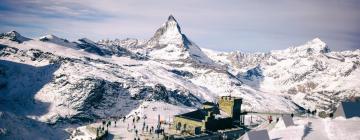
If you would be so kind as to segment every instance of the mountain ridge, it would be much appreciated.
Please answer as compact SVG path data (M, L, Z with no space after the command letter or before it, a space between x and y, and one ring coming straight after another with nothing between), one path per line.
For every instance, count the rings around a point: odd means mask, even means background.
M56 63L59 67L52 73L54 77L34 94L34 100L50 104L47 112L33 117L44 122L56 123L64 121L77 122L84 120L94 120L108 116L126 115L127 111L136 108L142 100L162 101L181 106L200 107L202 102L207 101L216 102L216 97L227 95L242 97L244 101L244 111L272 112L293 113L302 111L299 107L331 111L334 105L350 96L358 95L360 89L356 88L356 82L339 88L342 84L359 78L359 63L360 51L336 52L330 51L325 43L316 38L301 46L267 53L244 53L238 52L220 53L203 50L191 41L182 33L179 25L173 16L169 16L168 21L158 29L154 36L147 42L134 39L112 41L106 40L96 42L84 40L76 43L75 48L59 43L37 40L29 40L18 42L8 38L0 39L1 48L0 53L1 60L13 63L22 63L34 67L50 65ZM5 90L10 84L12 90L18 88L15 81L8 80L13 74L7 69L23 69L22 65L14 67L0 62L0 71L6 75L0 75L0 80L4 86L1 90ZM176 36L165 41L160 39L168 37L164 33L167 22L172 30L174 28ZM30 73L27 77L42 77L37 73L43 73L41 70L36 73ZM10 99L9 105L19 99L15 96ZM175 54L175 57L167 58L163 56ZM326 84L326 78L330 78L331 84ZM160 44L164 46L149 45L149 44ZM0 99L5 99L5 96L0 95ZM343 82L336 84L336 80ZM15 92L18 97L21 93ZM17 109L21 110L21 105Z

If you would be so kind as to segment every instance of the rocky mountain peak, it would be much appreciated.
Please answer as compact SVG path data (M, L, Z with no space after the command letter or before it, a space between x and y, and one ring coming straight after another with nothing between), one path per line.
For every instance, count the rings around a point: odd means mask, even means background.
M174 17L175 16L170 15L168 18L168 19L165 24L165 26L167 30L172 32L176 32L180 34L181 34L181 29L177 21Z
M325 53L330 52L330 50L325 42L324 42L319 38L314 38L314 39L310 41L306 44L309 46L307 47L312 49L316 52L318 52Z
M39 38L41 42L42 41L53 40L65 40L61 38L51 34L47 35L46 35Z
M7 33L10 34L11 34L15 36L19 36L17 37L21 36L17 31L13 30Z
M212 63L213 61L207 57L197 45L187 38L185 34L182 33L179 25L174 16L170 15L165 23L159 28L151 39L147 42L145 46L150 49L150 56L155 59L176 61L179 60L192 60L196 62L205 63Z
M12 30L14 31L12 31L5 33L1 33L0 35L0 39L8 39L12 41L19 42L17 43L22 43L22 42L30 40L29 38L24 37L16 31Z
M318 38L316 38L309 41L302 45L294 47L291 47L284 50L281 50L271 51L271 54L274 54L280 56L287 56L291 57L298 56L308 56L322 54L330 52L330 50L325 42Z
M168 44L182 45L183 43L183 34L181 33L181 29L175 18L171 15L167 18L169 19L156 31L154 35L148 42L148 46L152 48L155 47L162 47Z
M175 21L176 23L176 20L173 15L169 15L168 20L169 21Z
M93 41L87 38L82 38L77 40L80 41L78 42L85 43L94 45L97 44Z

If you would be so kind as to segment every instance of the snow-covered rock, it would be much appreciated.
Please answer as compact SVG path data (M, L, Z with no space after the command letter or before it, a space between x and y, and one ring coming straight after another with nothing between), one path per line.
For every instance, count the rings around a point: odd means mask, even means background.
M170 15L165 23L157 30L152 38L147 42L146 47L150 49L149 54L153 59L161 60L176 61L180 60L189 61L193 61L197 63L212 64L212 60L208 58L196 44L188 39L185 34L182 33L179 25L174 17Z
M61 38L54 35L45 35L47 36L43 36L39 38L39 40L45 42L49 42L63 46L65 46L75 48L77 44L69 41L66 39Z
M360 90L359 86L360 72L358 68L360 65L360 50L352 51L332 52L326 44L317 37L303 45L297 47L293 47L283 50L278 50L267 53L261 53L247 54L239 52L221 53L215 53L207 52L212 55L215 61L229 65L230 71L239 78L246 84L261 91L275 93L289 97L293 101L304 108L332 111L339 102L348 98L360 96Z
M15 31L11 31L6 33L1 33L0 35L0 39L6 39L20 43L21 43L25 41L32 40L30 39L22 36L17 32Z

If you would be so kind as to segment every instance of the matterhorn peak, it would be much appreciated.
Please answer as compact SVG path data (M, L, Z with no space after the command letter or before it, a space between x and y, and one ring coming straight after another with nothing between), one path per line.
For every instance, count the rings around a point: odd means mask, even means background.
M164 34L165 33L167 32L165 31L174 33L178 34L182 34L181 31L181 29L177 21L174 17L175 16L171 15L168 17L168 21L167 19L166 24L165 22L163 26L165 30Z
M168 60L182 60L191 59L198 62L205 63L212 63L213 61L206 56L197 45L188 39L185 34L182 33L179 25L173 15L170 15L165 23L158 29L154 35L146 44L147 48L151 49L150 56L151 56L155 59Z
M169 15L168 20L169 21L173 21L177 22L173 15Z
M171 15L167 18L169 19L156 31L153 37L149 40L148 45L151 48L156 47L160 47L168 44L181 45L183 44L183 35L181 32L181 31L180 27L175 18Z

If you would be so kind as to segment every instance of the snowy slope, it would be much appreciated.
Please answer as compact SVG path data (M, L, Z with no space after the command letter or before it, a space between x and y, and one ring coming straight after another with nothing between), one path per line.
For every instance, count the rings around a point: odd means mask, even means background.
M26 116L44 122L54 123L63 122L70 122L75 123L94 120L111 116L122 116L127 114L133 109L137 108L142 101L147 100L162 101L176 105L181 105L193 107L200 107L201 102L208 101L215 101L219 95L230 95L244 98L244 110L264 112L295 112L298 108L293 102L283 97L269 93L260 91L242 83L237 77L212 62L196 45L189 43L184 34L182 34L175 19L171 15L167 22L145 46L134 47L138 49L142 48L149 54L159 51L156 46L150 46L151 42L162 44L165 49L173 45L189 56L186 61L182 59L173 59L170 64L167 60L157 59L155 55L150 55L150 59L140 59L132 57L133 51L123 55L118 55L112 51L104 55L96 51L86 50L90 47L105 52L114 47L125 49L127 44L131 46L131 43L116 44L108 42L97 43L87 39L81 39L76 42L69 42L55 36L48 36L38 39L19 42L5 38L0 40L2 45L0 54L1 82L0 110L8 111L18 115ZM169 39L171 30L181 34L181 38L175 38ZM191 56L196 53L199 57ZM167 56L167 51L162 53Z
M67 46L72 48L76 48L76 45L78 44L71 42L68 41L68 40L60 38L54 35L45 35L47 36L40 37L39 40L45 42L49 42L63 46Z
M23 139L28 139L47 140L56 138L57 139L65 139L69 136L65 131L55 127L52 127L44 123L39 122L25 117L19 116L17 116L11 113L7 112L0 112L0 139L18 140Z
M297 47L293 47L283 50L278 50L267 53L259 53L249 54L238 52L223 53L207 51L207 54L212 55L215 61L220 63L227 64L232 73L242 80L246 84L261 91L287 96L304 108L317 109L329 111L333 109L339 102L347 99L353 96L360 96L360 80L360 70L358 69L360 62L360 50L352 51L332 52L328 46L317 37L303 45Z
M39 120L49 122L55 122L60 120L73 121L93 120L101 117L123 115L127 113L138 106L139 99L156 100L164 100L176 104L184 104L190 106L196 106L203 99L199 99L191 93L198 94L206 91L188 83L169 83L168 80L162 82L155 78L163 76L160 70L155 71L146 64L144 66L142 61L131 60L127 57L110 59L109 58L97 59L92 59L87 56L93 55L83 52L73 56L70 50L66 53L60 53L62 49L50 49L40 45L39 48L47 48L49 52L45 52L36 49L22 50L11 47L4 47L1 51L1 61L0 66L3 74L1 77L3 87L1 89L1 110L11 111L20 115L26 115ZM14 44L21 48L26 44ZM59 53L63 55L61 56L55 55L52 53ZM177 81L175 76L173 81ZM162 94L162 96L157 96L157 94Z
M271 139L295 140L355 140L360 139L360 130L358 126L360 122L359 118L344 119L344 118L329 119L329 118L325 119L317 118L295 118L294 123L296 125L285 128L276 128L269 131L269 135Z

